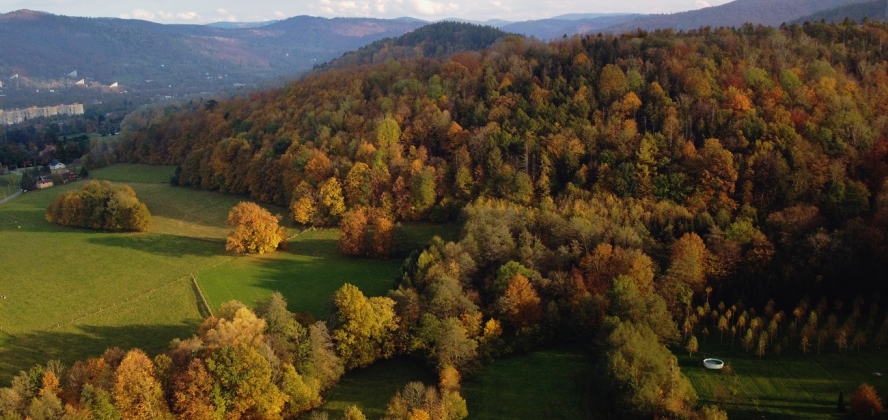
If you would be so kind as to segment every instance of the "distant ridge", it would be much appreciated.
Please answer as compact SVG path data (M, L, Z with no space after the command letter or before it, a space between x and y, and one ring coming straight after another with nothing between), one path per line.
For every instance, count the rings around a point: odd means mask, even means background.
M625 16L634 14L628 13L572 13L552 17L549 19L567 20L576 20L595 19L604 17Z
M160 87L201 92L283 76L295 76L315 66L380 39L402 35L426 24L422 22L358 18L326 18L299 16L279 21L261 22L262 26L225 28L208 25L167 25L132 19L70 17L29 10L20 10L0 15L0 75L20 74L24 82L33 79L51 80L70 74L76 80L85 76L103 85L115 82L134 88L156 89Z
M216 22L207 24L206 26L218 28L229 29L234 29L257 28L264 27L278 22L281 20L270 20L272 21L252 22Z
M858 23L867 18L871 20L888 20L888 1L884 0L876 0L864 3L854 4L844 6L833 9L825 10L797 19L794 23L813 22L819 22L822 20L829 22L840 22L848 18Z
M561 37L565 35L570 36L577 34L600 32L610 27L630 21L645 15L631 14L609 14L591 18L571 19L560 19L556 18L541 20L521 22L514 23L503 26L499 29L527 36L545 40L549 40Z
M851 4L862 3L867 0L736 0L722 5L684 12L671 14L644 16L606 28L610 32L627 32L639 29L649 30L671 28L677 30L686 30L695 29L705 26L717 27L721 26L730 27L738 27L746 23L759 24L771 26L778 26L815 13L819 11L833 9Z

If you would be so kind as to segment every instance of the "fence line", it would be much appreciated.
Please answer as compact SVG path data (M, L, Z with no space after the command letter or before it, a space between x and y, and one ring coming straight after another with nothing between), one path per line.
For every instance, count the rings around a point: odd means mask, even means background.
M193 287L196 293L199 298L200 303L202 303L202 307L200 311L202 316L206 318L214 315L211 308L204 296L195 276L194 277L193 272L190 276L191 278Z

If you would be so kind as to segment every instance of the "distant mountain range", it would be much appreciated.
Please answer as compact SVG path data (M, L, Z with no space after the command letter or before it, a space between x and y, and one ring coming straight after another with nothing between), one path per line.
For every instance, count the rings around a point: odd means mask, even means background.
M338 18L334 19L300 16L257 27L229 28L206 25L165 25L136 20L69 17L25 10L0 15L0 79L17 73L23 78L60 79L75 70L84 78L106 85L116 82L131 87L157 85L201 88L223 84L249 83L275 76L294 75L379 39L402 35L426 24L422 22L358 18Z
M705 26L718 27L722 26L731 27L738 27L746 23L760 24L770 26L778 26L783 23L788 23L821 11L835 9L846 6L866 2L866 0L736 0L732 2L717 6L679 13L658 15L645 15L605 28L609 32L621 32L639 29L650 30L671 28L677 30L686 30L695 29Z
M205 25L207 26L228 29L236 29L257 28L271 25L275 23L280 22L280 20L270 20L272 21L252 22L216 22Z
M795 23L814 22L819 22L822 20L829 22L840 22L847 18L856 22L860 22L867 18L871 20L884 20L888 19L888 1L884 0L876 0L863 3L859 3L842 6L837 8L820 11L796 20Z
M277 21L236 23L218 22L207 25L166 25L137 20L69 17L28 10L0 14L0 108L7 107L15 96L17 106L28 105L29 99L37 93L47 105L57 103L51 92L106 88L118 81L121 91L137 91L162 96L214 92L281 77L295 77L319 65L380 40L395 38L430 24L426 21L408 17L393 19L295 17ZM724 5L668 15L608 14L566 14L547 19L519 22L496 20L470 23L495 27L502 31L546 40L579 34L671 28L685 30L708 26L739 26L747 22L770 25L808 20L877 19L885 19L885 0L736 0ZM472 44L453 38L467 32L458 28L452 35L430 32L443 39L422 39L420 45L430 51L453 51ZM341 61L368 62L367 57L359 53ZM479 34L473 40L489 41L494 32ZM82 78L85 84L74 86Z

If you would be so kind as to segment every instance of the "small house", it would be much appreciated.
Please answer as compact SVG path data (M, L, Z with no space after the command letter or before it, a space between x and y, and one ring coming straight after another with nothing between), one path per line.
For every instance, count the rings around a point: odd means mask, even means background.
M55 170L64 169L65 165L56 159L53 159L48 165L49 169L51 170Z
M36 182L36 188L38 189L42 189L49 188L53 186L53 182L51 178L40 176Z
M66 169L64 169L55 174L60 177L61 177L62 182L65 183L76 180L78 176L73 171Z

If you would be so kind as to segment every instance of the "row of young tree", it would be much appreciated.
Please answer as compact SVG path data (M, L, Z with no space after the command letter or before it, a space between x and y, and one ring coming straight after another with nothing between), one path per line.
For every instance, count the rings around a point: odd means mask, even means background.
M144 203L139 201L133 189L126 185L114 185L106 181L91 181L78 190L59 194L47 208L45 217L48 222L67 226L114 231L124 231L141 232L147 230L151 220L151 215Z
M717 339L723 345L728 339L731 346L739 345L748 353L753 353L760 357L770 353L780 356L784 351L798 351L805 355L811 352L860 350L867 348L882 350L888 343L888 314L880 311L880 296L876 294L868 306L862 295L855 298L850 307L846 307L841 300L836 300L831 306L825 297L814 307L807 297L803 298L789 315L783 310L777 311L773 299L759 312L740 303L727 307L721 302L715 307L710 307L709 302L687 310L682 328L683 338L687 343L686 348L692 355L699 347L702 335L702 341ZM710 333L719 337L709 338Z

